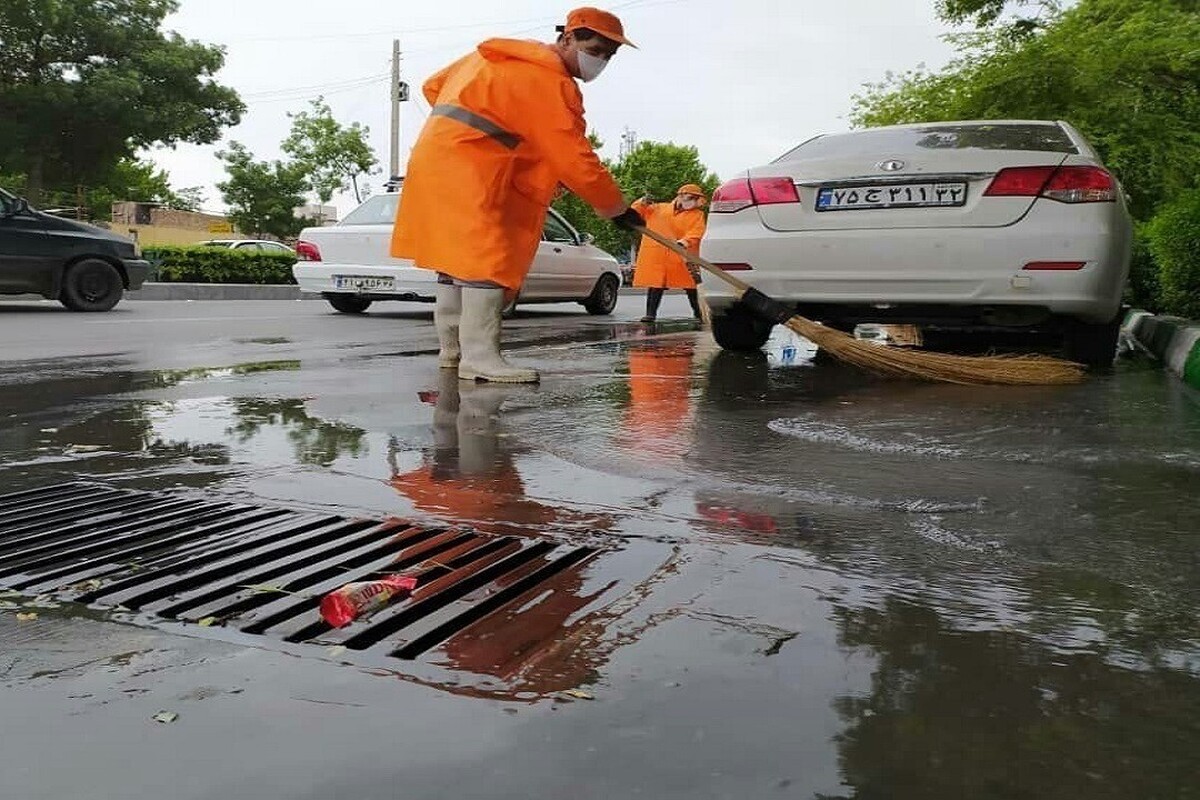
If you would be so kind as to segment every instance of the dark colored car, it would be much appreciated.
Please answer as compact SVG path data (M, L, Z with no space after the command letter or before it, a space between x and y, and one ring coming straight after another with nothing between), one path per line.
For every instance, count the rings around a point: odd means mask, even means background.
M150 273L150 264L141 258L136 243L125 237L91 225L61 218L32 209L24 199L0 190L0 294L38 294L48 299L56 299L69 309L77 311L108 311L120 301L125 290L139 289Z

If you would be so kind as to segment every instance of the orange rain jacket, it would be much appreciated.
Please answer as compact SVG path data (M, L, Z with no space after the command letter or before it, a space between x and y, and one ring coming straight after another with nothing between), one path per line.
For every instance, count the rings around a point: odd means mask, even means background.
M640 244L635 266L633 283L634 287L692 289L696 288L696 282L683 259L658 243L644 237ZM639 200L632 205L643 216L649 229L671 239L685 242L686 250L698 255L700 242L706 230L706 217L700 209L678 211L673 202L649 203Z
M532 41L493 39L428 79L423 90L433 110L412 151L391 242L391 254L466 281L492 281L511 290L519 289L537 251L546 213L560 182L606 217L618 216L626 206L623 193L588 143L581 92L552 46Z

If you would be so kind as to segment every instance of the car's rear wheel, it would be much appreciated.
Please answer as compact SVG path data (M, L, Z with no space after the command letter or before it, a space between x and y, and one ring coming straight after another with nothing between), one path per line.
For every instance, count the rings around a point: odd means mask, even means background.
M748 352L758 350L767 342L773 327L771 323L761 319L742 306L734 305L723 313L712 317L712 333L718 345L727 351Z
M1116 352L1122 318L1122 314L1118 313L1111 321L1104 323L1088 323L1076 320L1068 320L1064 334L1063 341L1064 356L1068 359L1084 365L1092 369L1103 369L1111 366L1116 356Z
M592 315L610 315L617 305L620 287L618 279L613 275L606 273L599 278L591 294L582 304L588 313Z
M342 313L353 314L360 314L365 312L372 304L371 300L351 295L326 294L325 297L332 307L336 310Z
M68 267L64 274L59 301L70 310L84 312L103 312L111 310L122 298L124 286L123 278L118 270L111 264L100 259L84 259Z

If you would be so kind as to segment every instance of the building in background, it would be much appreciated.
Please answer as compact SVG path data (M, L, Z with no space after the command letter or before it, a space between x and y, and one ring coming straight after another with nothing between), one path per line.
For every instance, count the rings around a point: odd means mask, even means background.
M315 225L326 226L337 224L338 219L338 212L336 207L329 205L308 204L298 208L294 211L296 217L311 220Z
M139 242L142 246L195 244L215 238L232 239L243 239L248 237L236 231L232 223L223 215L185 211L167 208L159 204L124 201L113 204L111 228L114 232L129 236Z

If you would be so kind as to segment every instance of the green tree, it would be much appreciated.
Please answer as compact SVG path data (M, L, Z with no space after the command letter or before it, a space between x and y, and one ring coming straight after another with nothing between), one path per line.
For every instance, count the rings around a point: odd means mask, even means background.
M378 173L378 161L367 141L370 129L355 122L345 127L333 118L331 110L322 97L311 102L311 110L288 115L292 120L291 132L282 144L282 150L293 158L296 165L305 170L313 190L322 203L328 203L334 194L352 188L357 202L361 202L364 194L359 184L360 177Z
M295 209L304 203L304 196L310 187L304 169L298 165L279 161L256 161L252 153L241 143L232 141L227 149L216 154L225 164L228 179L216 185L229 209L228 216L241 231L259 236L270 235L280 239L293 239L308 221L295 215Z
M939 18L955 24L971 24L978 28L998 27L1006 33L1017 37L1031 34L1043 26L1046 20L1053 17L1062 5L1058 0L937 0L937 11ZM1034 11L1032 16L1027 15L1029 11ZM1008 18L1004 13L1009 12Z
M679 187L688 183L697 183L710 195L719 183L719 178L701 162L697 148L669 143L644 141L620 163L605 161L624 192L630 198L648 196L652 199L661 201L673 198ZM630 252L634 237L597 216L590 206L574 195L565 195L554 202L554 208L578 229L592 234L596 239L597 246L619 257ZM593 134L592 141L594 147L599 148L603 144Z
M1200 162L1200 41L1200 5L1194 0L1080 0L1076 5L1050 18L1038 32L1016 39L999 30L984 30L958 38L959 57L939 73L915 69L870 86L855 101L851 119L856 125L869 126L939 120L1021 118L1064 119L1079 127L1118 175L1130 196L1133 213L1139 219L1148 219L1158 205L1197 184L1196 164Z
M110 220L113 203L121 201L156 203L172 208L197 211L203 201L200 187L191 187L177 191L171 188L168 174L151 163L134 158L122 157L113 163L105 172L97 174L97 185L70 190L42 191L45 208L65 208L76 209L79 215L90 220ZM12 175L0 175L0 185L15 193L25 194L29 186L25 174Z
M237 123L245 107L234 90L212 80L224 62L224 51L159 29L165 17L178 8L177 0L5 0L0 5L0 171L26 174L28 195L37 204L44 186L63 187L97 185L113 164L152 144L210 143L218 139L223 128Z

